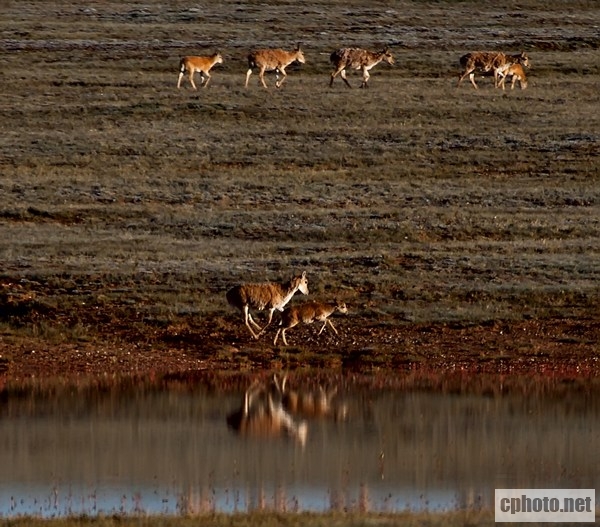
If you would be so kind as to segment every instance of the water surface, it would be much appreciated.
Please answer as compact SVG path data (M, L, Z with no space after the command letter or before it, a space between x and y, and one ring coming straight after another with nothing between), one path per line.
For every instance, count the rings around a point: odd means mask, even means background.
M129 393L75 393L56 396L8 397L0 411L0 517L28 514L55 516L78 513L182 513L208 511L243 511L261 509L324 511L342 509L394 511L492 506L494 488L599 488L600 453L595 447L600 436L600 405L592 396L576 393L554 397L509 395L505 396L452 395L435 393L324 388L285 387L283 392L270 386L256 386L246 409L244 393L216 394L202 388L185 391L142 391Z

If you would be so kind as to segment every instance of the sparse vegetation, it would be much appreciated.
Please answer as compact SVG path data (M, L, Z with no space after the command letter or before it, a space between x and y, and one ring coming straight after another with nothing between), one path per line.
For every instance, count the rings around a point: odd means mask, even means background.
M32 518L5 520L3 524L7 527L85 527L89 526L100 527L134 527L188 527L200 525L223 526L251 526L255 525L289 527L313 527L330 526L359 527L376 524L381 526L402 525L408 527L426 526L430 527L462 525L468 524L482 526L493 525L493 515L488 512L460 512L462 513L401 515L371 514L301 514L261 513L232 515L220 514L186 518L148 517L125 518L120 516L93 518L88 517L64 519L45 520Z
M523 2L502 8L473 2L327 3L214 3L201 8L178 2L31 2L9 2L1 14L0 48L3 131L0 137L0 232L2 349L7 375L23 378L32 373L91 372L99 349L112 353L123 374L158 366L157 357L176 358L182 369L204 368L214 358L219 368L261 368L281 364L282 357L271 349L272 335L255 345L224 298L229 287L242 281L281 280L296 271L308 271L312 297L326 301L337 295L349 304L349 320L340 322L340 335L302 336L307 356L329 353L313 364L397 368L412 356L446 365L439 344L458 362L484 341L504 358L546 350L551 360L569 356L597 375L598 365L588 361L600 333L598 317L600 229L599 120L597 2L570 2L567 21L562 2ZM479 48L529 53L528 90L500 91L489 78L480 80L478 92L466 84L457 89L460 55ZM300 41L307 60L280 90L244 89L247 51L255 46L290 48ZM329 53L341 46L373 47L389 45L396 63L375 68L367 90L330 87ZM223 62L207 90L176 89L180 56L221 51ZM35 369L33 349L43 366Z

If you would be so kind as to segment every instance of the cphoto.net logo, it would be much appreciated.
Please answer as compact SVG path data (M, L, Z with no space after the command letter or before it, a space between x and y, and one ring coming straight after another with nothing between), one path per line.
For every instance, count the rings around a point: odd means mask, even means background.
M595 489L495 489L495 522L594 522L596 505L595 500Z

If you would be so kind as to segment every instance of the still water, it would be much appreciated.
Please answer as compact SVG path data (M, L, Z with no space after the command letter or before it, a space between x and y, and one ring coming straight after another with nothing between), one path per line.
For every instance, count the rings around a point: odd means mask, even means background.
M600 488L600 404L592 395L569 393L559 396L486 396L321 387L269 385L253 386L247 393L217 394L199 386L189 391L154 391L9 397L2 401L0 411L0 518L30 514L45 516L110 513L182 513L268 509L293 511L366 510L392 511L445 510L468 507L492 507L494 488Z

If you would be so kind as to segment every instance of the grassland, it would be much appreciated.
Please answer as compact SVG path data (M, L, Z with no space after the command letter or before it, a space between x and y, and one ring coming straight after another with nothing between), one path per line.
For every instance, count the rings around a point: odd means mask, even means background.
M0 139L0 369L5 380L42 376L220 369L251 371L274 368L395 369L429 364L436 368L504 371L531 369L598 376L600 245L600 102L599 7L595 1L506 3L490 6L475 2L280 2L276 3L88 2L57 1L5 1L0 16L0 77L2 132ZM290 349L269 346L273 334L256 344L225 300L224 291L240 281L284 280L302 269L308 272L311 296L321 299L345 298L352 312L339 322L340 335L316 335L315 327L290 330ZM477 92L467 82L456 88L459 56L474 49L525 50L532 60L528 90L495 90L490 78L480 80ZM329 88L329 52L343 45L391 47L397 63L375 67L368 90L349 90L339 81ZM260 89L256 75L245 90L246 52L255 45L290 47L301 41L308 63L290 68L284 89ZM179 56L220 50L224 57L207 90L176 89ZM358 74L348 77L358 87Z

